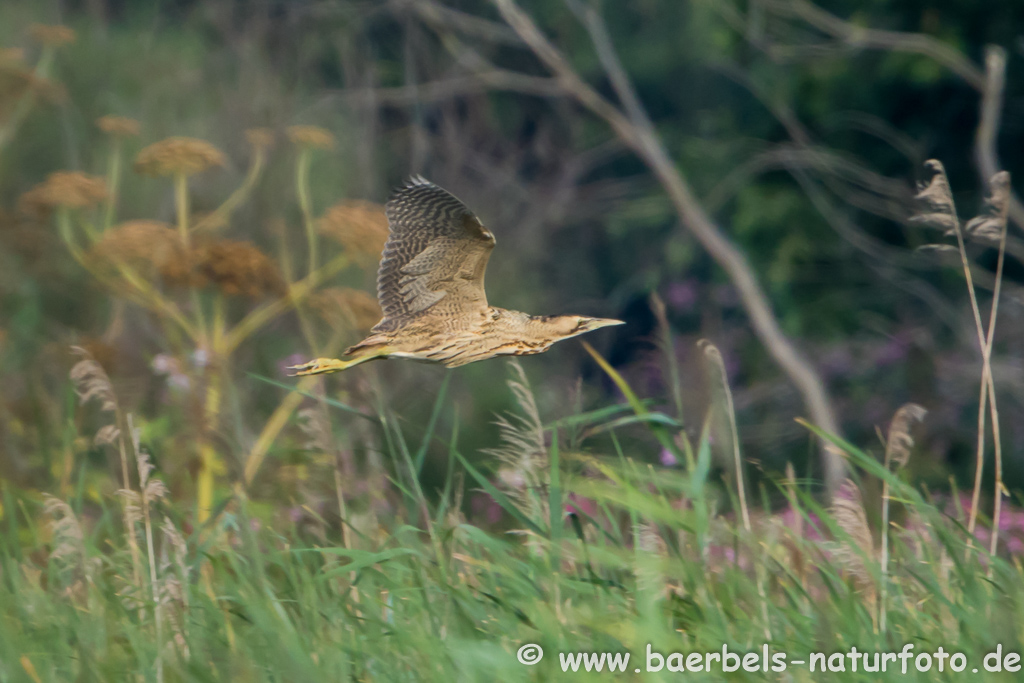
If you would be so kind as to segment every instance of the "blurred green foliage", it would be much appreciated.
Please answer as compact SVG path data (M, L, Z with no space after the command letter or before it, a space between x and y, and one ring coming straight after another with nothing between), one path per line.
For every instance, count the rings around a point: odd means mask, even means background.
M145 144L174 134L210 139L227 153L228 166L191 183L195 212L211 211L240 182L246 170L245 128L313 122L335 133L338 148L314 158L309 184L316 214L343 197L384 200L390 187L412 172L423 172L457 192L493 226L500 242L487 281L493 303L538 312L578 311L624 317L630 322L603 349L648 395L667 396L667 383L655 356L647 294L657 290L668 303L691 393L688 427L696 430L704 403L692 343L704 335L720 344L735 384L743 446L770 471L793 459L809 472L806 437L790 420L804 409L756 340L728 282L680 226L663 193L637 160L616 147L607 128L562 100L495 91L368 105L359 94L369 88L403 88L448 77L454 62L437 35L408 12L375 3L333 1L236 6L227 2L124 3L99 1L81 4L3 3L0 43L39 54L25 34L30 23L61 17L79 36L57 54L52 78L67 91L58 104L39 104L0 157L0 198L6 216L15 216L18 197L57 168L102 173L108 154L94 120L111 113L141 120L143 137L125 142L128 159ZM857 202L860 185L814 168L809 179L870 244L886 248L883 260L833 230L786 167L769 165L725 182L753 159L793 140L777 114L788 111L817 145L884 178L894 192L910 186L924 158L943 158L962 205L972 209L981 194L971 158L978 94L925 56L836 48L780 60L749 37L802 46L813 32L769 14L762 26L744 24L757 6L653 1L602 5L612 39L667 148L702 199L714 198L713 216L749 257L782 324L828 378L848 433L865 437L907 398L926 404L936 416L934 484L970 469L977 366L964 328L967 308L957 273L922 265L910 251L927 237ZM137 309L125 312L61 251L51 228L12 229L5 219L0 290L7 421L3 437L4 460L20 484L44 486L48 444L71 416L63 403L69 343L100 339L111 346L111 376L131 389L130 404L154 421L161 417L159 382L147 367L168 344ZM904 0L869 4L833 2L821 6L860 25L937 36L977 63L987 43L1008 49L1010 75L1020 67L1019 27L1024 10L1015 2L934 6ZM232 418L221 426L224 449L238 462L281 395L244 379L243 371L277 377L282 359L308 351L297 343L295 318L286 314L233 359ZM277 253L276 220L289 227L292 259L302 260L290 148L279 143L252 199L234 214L225 234ZM458 413L467 453L489 444L496 434L491 419L509 400L493 380L496 369L487 364L459 371L441 429ZM576 347L529 360L528 373L548 379L540 391L543 405L566 405L582 373L586 405L610 390ZM584 76L610 94L584 28L562 3L523 3ZM397 412L422 425L443 371L389 363L377 372ZM168 186L128 173L121 191L120 218L174 218ZM1009 78L1000 149L1020 147L1020 80ZM511 69L544 73L523 49L480 42L480 49ZM996 349L1012 361L1017 316L1008 316ZM495 21L498 15L488 2L466 1L451 7ZM372 290L372 266L346 274L343 284ZM1020 409L1016 377L1006 378L1006 415ZM1007 452L1020 452L1024 429L1007 427ZM347 377L334 386L350 393L361 380ZM1011 259L1007 275L1016 286L1021 266ZM275 458L287 458L288 439L275 445ZM1004 152L1006 168L1015 172L1018 159Z

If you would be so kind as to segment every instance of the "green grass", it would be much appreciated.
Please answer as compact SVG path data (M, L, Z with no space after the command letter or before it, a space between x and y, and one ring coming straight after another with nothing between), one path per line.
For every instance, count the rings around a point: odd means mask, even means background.
M908 642L921 651L964 652L972 668L998 643L1005 652L1020 650L1022 567L967 547L963 520L949 517L914 488L885 470L873 456L839 440L860 479L888 478L901 521L894 529L887 633L879 634L871 598L879 580L878 565L866 557L867 582L857 581L837 558L849 532L801 486L794 493L806 527L836 540L815 542L764 510L754 515L754 535L744 534L721 483L707 478L708 443L699 442L692 470L654 468L627 454L564 449L559 427L543 427L548 447L520 462L540 484L538 490L502 492L460 455L452 437L446 498L424 497L410 474L417 462L393 415L377 415L394 485L404 499L394 512L353 529L347 548L337 525L311 514L304 525L267 523L240 489L220 505L206 527L193 532L178 555L170 538L155 528L153 542L160 607L158 640L144 523L134 524L143 559L142 581L135 582L119 501L84 502L80 492L69 501L78 521L55 528L37 496L5 490L0 592L0 676L5 680L115 680L129 678L165 681L259 681L340 680L406 681L599 679L613 674L562 673L557 652L630 652L632 659L624 679L672 680L685 674L646 672L646 646L663 654L713 651L786 652L789 659L808 659L811 652L898 651ZM470 484L488 487L505 508L508 532L474 526L460 512L453 478L465 468ZM170 499L153 500L153 527L190 516ZM600 411L579 417L579 424L615 430L622 417ZM516 661L517 649L528 642L542 646L547 656L530 668ZM793 680L824 680L803 666L789 665ZM741 671L730 676L745 680L782 679L779 674ZM848 658L842 680L879 680L879 674L852 673ZM578 516L560 513L572 493L591 502L575 504ZM521 419L509 418L521 436L531 425L526 405ZM936 672L916 673L883 677L934 681ZM766 605L758 595L757 567L767 579ZM978 680L1012 680L1015 675L981 673ZM685 675L702 680L722 680L717 672ZM362 419L338 410L338 422Z

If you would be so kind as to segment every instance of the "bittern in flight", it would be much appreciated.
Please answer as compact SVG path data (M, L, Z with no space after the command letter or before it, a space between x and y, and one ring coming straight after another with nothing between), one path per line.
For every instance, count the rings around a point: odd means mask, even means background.
M493 235L463 203L447 191L418 176L394 192L385 207L390 232L378 271L377 290L383 317L365 340L345 350L346 360L320 358L291 368L296 376L337 372L374 359L399 358L439 362L450 368L502 355L525 355L546 352L554 343L606 326L624 324L620 321L572 315L539 316L488 306L484 286L485 268L496 241Z

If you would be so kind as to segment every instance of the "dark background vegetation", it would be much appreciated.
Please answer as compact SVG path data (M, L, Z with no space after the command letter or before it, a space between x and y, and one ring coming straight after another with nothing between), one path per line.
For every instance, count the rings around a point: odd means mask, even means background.
M668 406L670 391L648 298L655 291L665 301L683 374L684 422L697 432L707 404L695 341L708 337L722 350L734 389L744 454L774 473L791 460L813 477L821 474L813 445L793 417L807 414L798 395L755 337L731 283L681 224L658 181L604 124L566 97L489 88L475 77L471 61L451 49L448 31L502 68L540 76L549 75L506 27L487 1L449 2L441 26L424 18L440 5L404 1L174 2L95 0L38 3L7 0L0 6L0 45L38 50L25 36L31 22L73 26L78 40L59 52L52 76L67 96L37 109L0 156L0 464L4 479L20 488L49 487L68 449L102 463L102 454L67 436L69 423L81 422L67 379L71 343L87 345L109 371L128 408L149 417L147 440L157 462L189 488L188 418L165 407L163 382L150 368L153 357L169 350L145 312L121 304L70 259L49 224L29 224L17 215L18 197L58 168L104 173L107 149L93 121L109 113L139 119L143 135L127 143L129 156L146 144L174 134L206 138L226 152L229 164L192 180L195 210L211 210L242 180L248 153L242 132L253 126L321 125L338 137L337 148L315 158L311 182L316 212L345 197L384 202L391 187L417 172L458 194L491 227L499 242L487 275L491 304L538 313L576 313L623 318L628 324L590 338L641 394ZM601 3L611 39L666 148L713 219L748 258L784 329L826 380L846 437L868 444L900 404L913 400L931 411L913 476L941 489L953 473L968 489L972 478L980 359L962 273L914 250L936 236L908 220L913 185L926 158L942 159L964 217L978 209L985 189L973 156L980 97L976 88L927 56L843 46L801 21L754 2L639 0ZM1000 45L1007 53L1007 81L998 147L1005 169L1021 178L1024 141L1024 4L1013 0L982 2L876 0L819 4L855 25L934 36L981 68L986 45ZM283 394L245 373L281 379L283 359L306 354L294 316L285 314L233 359L234 386L217 437L232 480L260 425ZM994 359L1009 483L1019 485L1024 447L1024 327L1021 262L1009 257ZM495 441L494 414L510 405L503 362L492 361L456 370L438 432L446 435L458 414L462 452L474 454ZM605 403L614 390L579 345L572 341L524 362L546 417ZM292 148L279 141L258 189L225 232L275 252L274 224L301 232L291 173ZM446 371L440 368L389 361L328 380L329 394L357 401L368 376L378 377L394 410L420 433ZM522 4L592 86L614 99L585 31L566 3L541 1ZM174 218L170 185L128 173L121 194L120 218ZM281 464L303 465L292 426L273 448L261 486L290 486L273 474ZM804 145L843 162L841 171L787 154ZM347 284L372 290L373 266L346 273ZM634 457L657 462L659 448L639 435ZM995 252L975 249L979 272L994 269ZM445 467L430 452L425 480ZM983 314L990 297L981 283Z

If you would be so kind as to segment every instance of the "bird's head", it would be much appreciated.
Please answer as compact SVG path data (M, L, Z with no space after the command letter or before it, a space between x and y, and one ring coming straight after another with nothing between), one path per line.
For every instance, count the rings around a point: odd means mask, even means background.
M623 321L574 315L553 316L548 319L550 327L559 340L572 337L605 327L625 324Z

